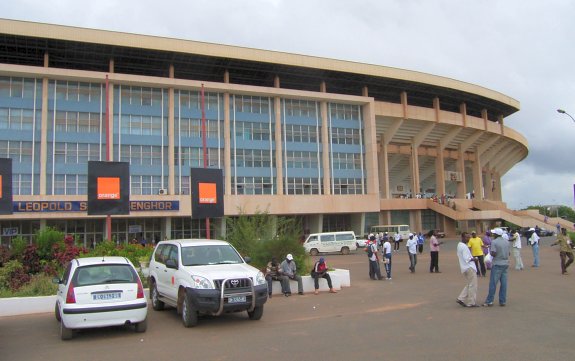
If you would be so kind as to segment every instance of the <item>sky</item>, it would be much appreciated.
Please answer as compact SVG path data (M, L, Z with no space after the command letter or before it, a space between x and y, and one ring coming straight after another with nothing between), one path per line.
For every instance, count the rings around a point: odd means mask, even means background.
M574 206L575 162L575 122L567 114L559 114L556 110L560 108L575 116L575 1L567 0L336 0L121 0L82 1L78 0L21 0L0 2L0 17L4 18L183 39L338 59L405 69L442 76L474 84L500 92L519 101L522 110L504 119L506 125L527 137L530 154L502 177L503 197L509 208L520 209L532 205L557 205Z

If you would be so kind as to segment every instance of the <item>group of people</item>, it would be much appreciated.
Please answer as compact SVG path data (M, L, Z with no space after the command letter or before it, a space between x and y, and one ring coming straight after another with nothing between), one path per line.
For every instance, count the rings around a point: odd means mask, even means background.
M386 280L391 280L392 258L392 253L399 252L399 246L402 241L401 235L397 233L392 236L387 233L370 234L365 248L369 261L369 277L373 280L383 280L380 263L384 264L386 276ZM409 271L414 274L417 263L417 255L423 253L423 249L426 236L429 240L430 250L430 273L441 273L439 270L439 247L443 242L438 240L434 230L430 230L425 236L420 232L417 234L409 233L406 243L406 247L410 262ZM391 244L392 240L394 244L393 251ZM381 256L378 254L381 250Z
M285 297L291 296L292 292L291 291L290 280L294 280L297 281L298 287L298 295L304 295L302 277L297 274L297 266L292 254L287 254L284 260L279 264L276 257L272 257L271 261L267 264L265 276L268 286L268 297L272 298L272 289L273 281L280 281L282 293ZM323 277L327 281L330 293L337 293L332 284L331 278L328 272L328 267L324 257L320 257L318 261L316 261L310 275L314 280L315 294L319 294L319 279Z
M479 307L476 302L477 292L477 279L478 275L485 276L486 270L484 259L488 254L492 259L488 295L482 305L488 307L493 306L496 290L499 283L498 301L500 306L505 306L507 302L507 276L509 265L509 258L512 253L515 260L515 270L523 270L524 266L521 256L521 236L518 230L508 233L500 228L496 228L490 232L486 232L486 238L482 239L476 236L476 232L472 232L471 236L466 232L461 233L461 240L457 247L457 254L461 272L465 277L467 282L456 301L464 307ZM567 269L574 261L573 246L566 229L562 228L555 242L549 246L559 245L560 249L561 270L563 275L568 274ZM527 243L532 246L534 261L532 267L539 268L539 256L540 238L535 229L531 227L526 234ZM483 250L487 247L487 253Z

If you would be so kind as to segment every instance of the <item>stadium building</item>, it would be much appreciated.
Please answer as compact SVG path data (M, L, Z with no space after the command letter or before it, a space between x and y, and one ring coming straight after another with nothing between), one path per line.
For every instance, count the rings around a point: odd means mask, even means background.
M457 229L484 229L503 219L518 225L535 224L528 214L509 210L502 201L501 177L528 154L528 143L522 135L505 125L505 118L519 110L519 102L509 96L476 85L429 74L381 66L307 56L174 39L11 20L0 20L0 157L13 159L13 214L0 216L3 243L16 234L28 237L42 227L50 226L83 238L85 242L104 238L105 216L87 216L87 161L106 160L108 148L111 160L130 163L130 215L112 217L112 230L115 240L179 238L205 235L205 222L191 218L190 170L204 165L201 125L203 86L208 167L223 169L225 216L263 212L302 219L302 233L351 229L363 235L375 224L408 224L414 232L441 229L454 236ZM210 222L217 235L224 231L225 219Z

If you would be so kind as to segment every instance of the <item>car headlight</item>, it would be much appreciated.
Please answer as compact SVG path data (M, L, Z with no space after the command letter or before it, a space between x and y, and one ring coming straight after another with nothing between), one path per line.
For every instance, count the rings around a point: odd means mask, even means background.
M266 282L264 274L262 272L258 272L258 273L255 280L256 285L259 285L266 284Z
M191 276L193 282L192 286L193 288L204 289L212 289L211 283L210 283L208 279L200 276L194 275Z

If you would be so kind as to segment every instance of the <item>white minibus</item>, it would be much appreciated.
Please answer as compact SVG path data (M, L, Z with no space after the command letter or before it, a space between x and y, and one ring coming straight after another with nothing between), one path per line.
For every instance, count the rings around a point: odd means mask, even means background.
M319 253L334 252L340 252L345 255L357 249L355 233L352 231L344 231L342 232L327 232L310 234L307 238L303 245L305 249L310 255L315 256Z

